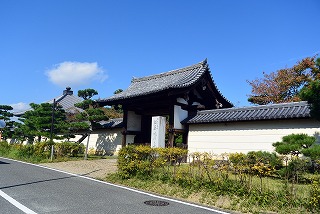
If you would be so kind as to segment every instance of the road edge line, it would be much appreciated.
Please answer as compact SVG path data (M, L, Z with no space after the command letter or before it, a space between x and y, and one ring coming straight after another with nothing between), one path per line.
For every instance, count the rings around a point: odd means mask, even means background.
M161 199L186 205L211 211L221 214L230 214L230 213L219 210L212 208L195 204L189 202L181 201L177 199L169 198L146 192L128 187L115 184L85 176L72 173L57 169L41 165L30 163L17 160L14 160L9 158L5 158L1 157L1 158L9 160L26 164L55 171L59 172L73 176L86 179L105 184L119 188L124 189L138 193Z
M2 197L16 207L22 211L27 214L37 214L37 213L25 206L5 193L1 190L0 191L0 196Z

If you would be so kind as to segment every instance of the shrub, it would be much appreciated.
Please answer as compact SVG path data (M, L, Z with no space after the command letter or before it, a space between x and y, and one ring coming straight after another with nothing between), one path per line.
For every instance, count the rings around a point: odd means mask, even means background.
M28 144L23 146L22 146L19 151L20 156L23 157L27 158L31 157L34 153L35 151L34 146L30 144Z
M320 186L319 181L313 181L312 186L310 192L310 196L308 205L307 205L311 211L315 212L315 213L320 211Z
M278 169L282 168L283 164L281 159L276 153L272 153L264 151L250 151L252 152L248 152L247 156L255 162L253 163L262 163L266 165L267 164L276 169Z
M160 148L154 149L156 154L160 156L158 157L161 158L171 165L178 164L180 165L182 161L186 159L188 152L188 150L181 148L174 147L171 147L167 148Z
M57 157L61 157L68 156L75 157L84 152L85 146L82 144L80 144L72 142L64 142L60 143L56 143L54 146L55 154L56 152Z
M35 156L48 159L50 157L51 151L51 145L47 142L38 142L34 144L34 156Z
M143 145L135 146L131 145L124 147L119 151L118 156L118 165L119 173L122 177L127 178L135 176L149 176L158 168L163 168L166 164L171 165L176 164L180 164L183 158L187 154L187 150L179 148L152 148L149 146L141 146Z
M4 155L3 156L7 155L10 151L11 148L7 141L0 141L0 155Z

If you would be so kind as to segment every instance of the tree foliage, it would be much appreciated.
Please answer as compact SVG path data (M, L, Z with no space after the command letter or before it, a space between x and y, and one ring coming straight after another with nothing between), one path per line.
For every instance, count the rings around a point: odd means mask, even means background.
M310 147L303 150L302 149L302 154L308 157L309 157L313 160L320 160L320 146L319 144L315 144Z
M78 96L83 98L83 101L79 103L75 104L75 106L84 110L75 115L75 122L80 123L90 122L90 126L86 128L90 128L92 129L94 127L99 126L98 122L103 120L107 120L108 118L104 111L104 110L91 98L99 93L96 90L92 89L85 89L83 90L79 90L78 92Z
M319 65L316 60L316 56L305 58L297 62L297 64L290 68L281 69L275 72L268 74L264 73L263 78L259 78L252 81L247 81L252 88L248 101L252 103L261 105L273 103L279 103L299 101L301 100L299 93L302 88L307 85L312 81L320 79Z
M13 108L11 106L7 105L0 105L0 120L1 120L5 121L6 125L1 131L2 131L2 137L5 139L10 138L12 135L12 130L14 126L14 121L11 120L11 117L13 117L13 113L9 111L13 110Z
M113 105L112 108L118 113L122 114L123 112L122 105ZM118 90L114 91L114 94L118 94L123 92L123 90L121 89L116 89Z
M123 116L123 110L122 105L118 105L120 104L116 105L113 105L109 107L103 109L105 113L108 117L109 118L122 118ZM114 91L114 94L117 94L123 92L123 90L121 89L116 89L118 90Z
M313 81L302 89L300 93L300 96L302 100L306 100L310 105L310 115L318 120L320 120L320 80L316 80L314 81Z
M302 153L304 149L310 148L316 142L316 138L312 136L308 136L307 134L292 134L282 137L282 141L274 143L273 146L275 147L275 151L280 154L287 155L292 155L296 156Z
M79 108L86 110L84 109L89 109L90 107L94 107L95 102L91 99L93 96L98 95L98 92L96 90L89 88L88 89L80 90L78 92L78 96L84 99L83 100L81 103L78 103L74 105Z
M54 106L54 105L49 103L45 103L39 104L31 103L32 110L28 111L18 119L23 123L19 124L15 130L15 136L19 136L20 140L28 139L32 144L35 137L37 137L37 141L41 141L41 137L51 138L51 134L52 116L54 116L52 135L52 137L56 139L60 138L59 135L63 134L68 128L66 121L65 123L66 115L64 109L59 105Z
M320 59L319 57L316 61L316 65L317 69L315 75L315 79L309 83L304 86L300 92L299 95L303 101L304 100L307 101L310 105L310 112L311 116L320 121L320 77L319 79L320 72L319 74L320 68Z

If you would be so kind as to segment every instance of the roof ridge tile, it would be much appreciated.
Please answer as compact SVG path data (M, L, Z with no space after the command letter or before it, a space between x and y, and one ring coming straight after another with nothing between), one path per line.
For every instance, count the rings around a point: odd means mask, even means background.
M147 81L153 79L157 79L159 78L168 76L173 75L180 73L186 72L187 71L193 68L197 68L197 66L201 68L205 66L204 62L206 61L201 61L201 62L181 68L176 69L165 72L164 72L157 74L147 76L138 78L134 78L132 79L132 83L137 82Z
M235 108L222 109L208 110L199 111L196 116L188 119L186 123L212 123L216 122L239 121L260 120L277 119L281 119L304 118L310 118L310 111L308 103L304 101L300 101L302 102L285 103L259 106L255 106Z

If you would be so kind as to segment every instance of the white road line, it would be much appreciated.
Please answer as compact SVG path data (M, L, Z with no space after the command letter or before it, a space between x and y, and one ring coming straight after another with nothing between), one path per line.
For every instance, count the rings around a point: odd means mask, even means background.
M28 208L17 201L5 193L1 190L0 191L0 196L7 200L9 202L16 207L22 211L27 214L37 214L37 213Z
M62 170L52 168L40 165L24 162L7 158L5 158L1 157L1 158L22 163L39 167L55 171L82 178L90 180L101 183L119 188L124 189L141 194L142 194L157 198L174 202L186 205L211 211L221 214L230 214L230 213L208 207L195 204L187 202L161 196L150 193L145 192L127 187L111 183L103 181L88 177L72 173L67 172Z

